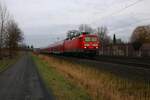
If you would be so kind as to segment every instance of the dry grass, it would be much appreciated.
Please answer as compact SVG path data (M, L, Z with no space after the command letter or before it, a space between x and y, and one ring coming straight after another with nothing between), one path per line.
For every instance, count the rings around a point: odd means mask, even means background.
M65 76L61 74L56 71L55 67L52 66L48 64L49 63L45 60L38 59L36 56L33 56L33 58L37 65L37 67L42 78L45 84L48 89L52 90L52 92L56 100L90 100L90 98L86 91L78 86L72 83L64 77Z
M17 60L17 58L13 59L10 59L6 58L2 60L0 60L0 72L2 72L6 70L10 65L14 64Z
M7 70L7 68L11 67L11 65L15 64L19 59L19 58L23 57L21 56L25 54L23 52L19 52L16 56L16 57L11 58L7 57L2 57L4 58L0 60L0 72L4 72L3 71Z
M129 80L123 79L110 73L99 70L94 69L96 68L88 67L82 67L84 66L80 64L80 65L66 60L60 59L53 57L40 56L42 55L38 56L49 63L49 65L53 66L57 71L65 76L69 80L75 84L82 87L87 90L88 94L89 93L93 100L150 100L150 82L137 82Z

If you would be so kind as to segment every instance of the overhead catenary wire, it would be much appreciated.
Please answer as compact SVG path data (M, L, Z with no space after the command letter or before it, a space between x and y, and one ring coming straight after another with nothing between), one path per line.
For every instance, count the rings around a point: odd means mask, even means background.
M117 11L112 13L111 15L118 14L127 9L141 2L141 1L145 1L143 0L138 0L133 3L128 5L121 9Z
M141 1L145 1L143 0L138 0L133 3L128 5L123 8L118 10L119 11L112 12L112 13L105 16L101 17L101 19L112 16L118 14L131 7L141 2ZM128 27L134 26L132 25L136 24L146 21L150 20L150 18L145 18L147 19L143 19L139 21L136 21L136 23L131 24L129 22ZM123 28L119 28L119 30L123 29L124 27ZM118 30L117 28L116 30ZM114 29L113 31L115 31ZM126 28L127 28L127 27L126 26Z
M134 6L139 3L145 0L138 0L134 2L118 10L106 15L102 16L99 20L101 20L114 15L118 14L131 7ZM94 22L90 23L92 24L96 22L95 20Z

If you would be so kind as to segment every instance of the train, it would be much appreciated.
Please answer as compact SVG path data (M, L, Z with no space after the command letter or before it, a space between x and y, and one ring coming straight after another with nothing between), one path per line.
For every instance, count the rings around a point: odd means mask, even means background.
M52 44L44 48L41 48L40 51L42 53L52 54L67 55L75 55L80 56L84 55L91 56L95 56L97 53L100 47L100 43L97 35L95 34L91 34L88 32L83 32L73 31L69 31L67 34L67 38L61 41L55 42Z

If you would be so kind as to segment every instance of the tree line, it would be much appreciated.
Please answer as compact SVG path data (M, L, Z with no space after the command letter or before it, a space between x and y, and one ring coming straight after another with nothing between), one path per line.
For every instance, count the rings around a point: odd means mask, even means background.
M15 54L19 46L19 43L21 43L23 39L23 34L17 23L12 16L13 15L10 15L9 11L8 11L6 6L2 5L2 3L0 3L0 58L1 60L4 56L4 52L5 54L7 50L7 54L11 57L15 56Z

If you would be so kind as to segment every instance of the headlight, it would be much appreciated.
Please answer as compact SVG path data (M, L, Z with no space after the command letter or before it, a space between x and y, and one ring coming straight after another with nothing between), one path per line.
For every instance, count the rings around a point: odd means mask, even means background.
M97 47L98 45L99 44L94 44L92 45Z
M84 44L84 46L91 46L88 44Z

